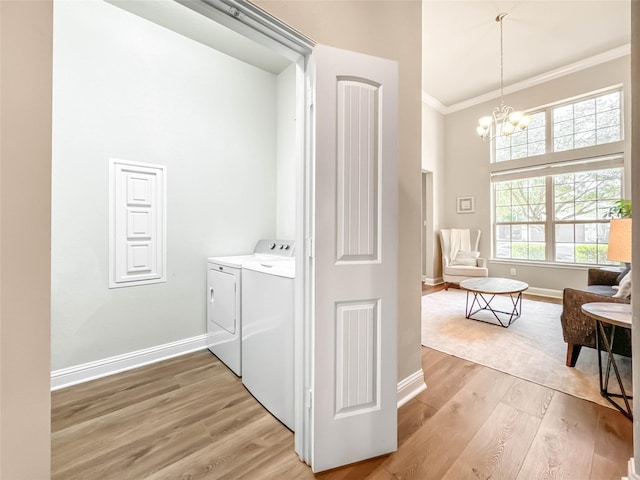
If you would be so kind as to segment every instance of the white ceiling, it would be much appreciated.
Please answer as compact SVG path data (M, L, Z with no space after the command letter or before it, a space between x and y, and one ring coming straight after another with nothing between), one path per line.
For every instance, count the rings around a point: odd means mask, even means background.
M230 56L277 75L289 65L291 61L266 47L183 5L173 0L106 0L106 1L132 13L210 47Z
M446 110L453 106L498 89L500 85L500 30L495 18L501 12L509 13L503 21L504 57L504 79L505 87L564 67L616 49L621 50L630 43L630 0L568 1L545 1L539 0L497 1L423 0L423 91L438 102Z

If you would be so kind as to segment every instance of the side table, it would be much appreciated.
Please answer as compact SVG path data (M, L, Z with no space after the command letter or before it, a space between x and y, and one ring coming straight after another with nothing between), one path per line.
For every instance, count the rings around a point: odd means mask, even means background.
M600 394L629 419L633 420L632 408L629 402L633 397L626 394L612 350L616 327L631 329L632 323L631 304L597 302L584 304L581 308L583 313L596 321L596 345L598 352ZM609 392L608 387L611 368L612 366L620 389L620 394ZM604 345L607 355L607 363L605 373L603 370L601 357L602 345ZM604 324L611 325L610 335L608 337L605 330ZM623 406L614 399L621 399L625 402Z

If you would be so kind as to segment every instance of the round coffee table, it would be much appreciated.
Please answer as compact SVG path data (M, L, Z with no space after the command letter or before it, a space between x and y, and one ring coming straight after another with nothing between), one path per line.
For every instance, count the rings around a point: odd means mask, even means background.
M466 307L465 311L467 319L472 319L494 324L476 316L475 318L472 316L482 311L487 311L493 314L499 325L505 328L509 327L516 319L520 317L522 308L522 293L530 287L526 282L504 278L490 277L482 277L464 280L460 284L460 288L467 291ZM491 305L491 303L497 295L509 295L513 309L510 311L506 311L494 309ZM498 314L509 316L503 321ZM470 292L473 296L472 302L468 301Z

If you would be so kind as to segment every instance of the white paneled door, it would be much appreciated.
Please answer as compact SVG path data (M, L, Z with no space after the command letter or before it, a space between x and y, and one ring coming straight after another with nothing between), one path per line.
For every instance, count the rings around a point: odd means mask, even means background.
M397 446L397 402L396 397L397 331L397 62L324 46L315 46L312 57L315 69L315 173L313 238L314 242L313 278L314 284L311 425L311 463L314 471L320 471L394 451Z

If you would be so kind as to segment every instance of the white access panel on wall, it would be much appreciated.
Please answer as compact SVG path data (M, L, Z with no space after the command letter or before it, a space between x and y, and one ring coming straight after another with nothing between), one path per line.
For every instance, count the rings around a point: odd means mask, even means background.
M110 242L109 288L113 288L161 282L166 281L166 166L111 159L109 164L110 172L109 204Z

